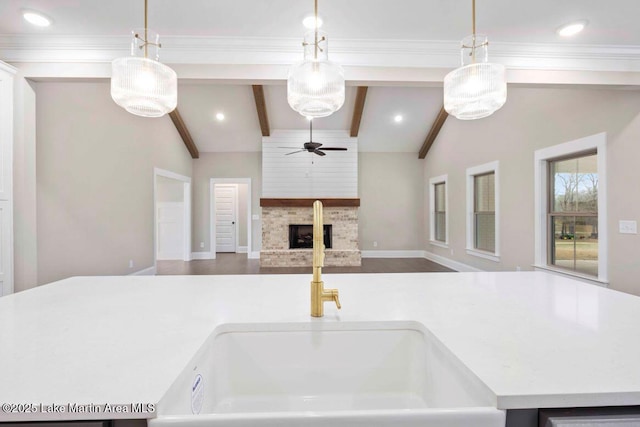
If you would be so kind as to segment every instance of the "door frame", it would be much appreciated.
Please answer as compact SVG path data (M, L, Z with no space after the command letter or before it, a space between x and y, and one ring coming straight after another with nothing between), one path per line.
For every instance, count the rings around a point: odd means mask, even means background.
M216 184L243 184L247 185L247 257L250 256L252 249L252 195L251 178L210 178L209 192L210 204L210 213L209 217L210 229L209 243L211 256L210 259L216 259L216 247L215 243L216 239L216 225L215 202L215 194L214 192ZM238 240L239 221L236 220L236 251L238 246ZM236 201L238 203L238 197Z
M183 198L184 212L183 219L184 241L182 252L182 257L184 261L191 261L191 178L186 176L182 175L166 170L154 167L153 192L153 215L154 235L153 252L154 268L157 268L157 253L158 249L157 220L157 185L158 187L157 177L161 176L167 178L183 182Z

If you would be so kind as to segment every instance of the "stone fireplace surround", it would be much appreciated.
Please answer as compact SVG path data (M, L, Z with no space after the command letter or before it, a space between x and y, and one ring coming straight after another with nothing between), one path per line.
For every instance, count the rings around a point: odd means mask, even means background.
M313 212L312 203L317 199L261 199L262 213L262 249L260 253L260 266L265 267L296 267L312 265L312 249L289 249L289 224L313 224ZM361 266L361 255L358 243L358 213L359 199L320 199L324 206L323 210L324 224L332 224L332 249L325 249L325 266Z

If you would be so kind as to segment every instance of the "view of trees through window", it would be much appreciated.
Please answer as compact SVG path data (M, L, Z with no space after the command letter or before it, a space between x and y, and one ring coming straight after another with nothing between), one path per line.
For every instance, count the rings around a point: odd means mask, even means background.
M597 156L594 152L570 158L550 161L549 166L550 177L549 200L550 255L549 264L594 276L598 276L598 183Z

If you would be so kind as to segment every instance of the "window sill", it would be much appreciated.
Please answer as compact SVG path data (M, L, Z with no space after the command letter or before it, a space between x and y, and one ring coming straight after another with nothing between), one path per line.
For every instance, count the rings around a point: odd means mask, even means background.
M500 262L500 256L497 254L492 253L478 250L474 249L467 248L466 250L467 254L485 259L496 262Z
M449 245L445 242L430 240L429 243L431 245L443 248L449 248Z
M609 283L607 280L601 280L596 277L574 272L567 270L561 269L546 265L538 265L534 264L532 267L536 270L540 270L579 280L589 283L604 287L608 287Z

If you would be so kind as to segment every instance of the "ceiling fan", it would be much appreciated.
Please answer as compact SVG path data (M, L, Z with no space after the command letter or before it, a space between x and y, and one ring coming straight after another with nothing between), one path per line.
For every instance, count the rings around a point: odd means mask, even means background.
M327 154L323 151L347 151L347 148L341 147L325 147L321 148L323 144L312 141L312 120L309 121L310 133L310 141L303 144L303 148L292 152L286 153L286 155L294 154L306 151L320 156L324 156ZM297 147L279 147L282 148L299 148Z

